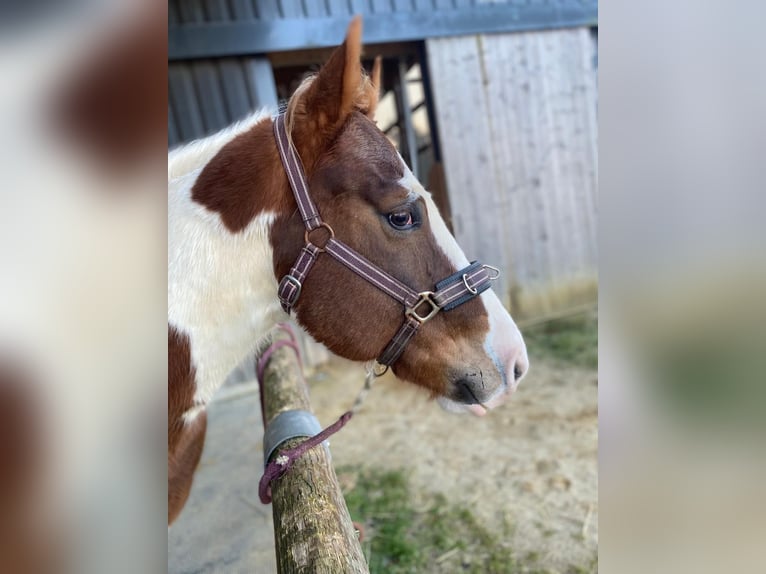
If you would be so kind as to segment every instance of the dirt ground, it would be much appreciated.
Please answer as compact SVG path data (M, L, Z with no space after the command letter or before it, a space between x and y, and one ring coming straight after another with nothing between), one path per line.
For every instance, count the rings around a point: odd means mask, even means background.
M557 573L595 571L598 539L597 433L597 372L540 359L533 362L530 372L510 401L484 418L445 413L421 391L388 375L378 380L362 408L348 426L330 441L335 467L356 466L408 471L415 506L439 492L450 501L468 507L491 532L504 532L507 524L511 526L511 545L516 556L534 556L539 569ZM227 572L274 573L270 508L261 506L257 498L257 483L262 467L260 448L262 433L256 386L246 384L226 389L210 408L210 422L203 460L187 507L169 532L169 573ZM336 358L309 377L313 407L322 425L330 424L351 405L363 381L363 367Z

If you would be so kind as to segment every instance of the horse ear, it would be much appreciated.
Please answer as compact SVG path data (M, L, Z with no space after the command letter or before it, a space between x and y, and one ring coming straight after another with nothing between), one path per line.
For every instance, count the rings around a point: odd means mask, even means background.
M374 102L367 114L371 119L373 118L376 106L381 93L381 84L382 62L382 58L380 55L375 58L370 77L370 81L373 88L375 97Z
M361 46L362 24L361 16L356 16L350 23L344 43L332 53L330 58L307 89L304 102L304 110L309 120L316 123L316 127L321 131L335 129L354 109L358 109L368 115L372 115L377 104L377 91L364 73L361 63Z

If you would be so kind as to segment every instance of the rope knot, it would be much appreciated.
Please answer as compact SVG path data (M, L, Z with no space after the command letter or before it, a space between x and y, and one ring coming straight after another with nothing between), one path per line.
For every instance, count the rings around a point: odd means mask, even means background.
M338 420L317 434L309 437L291 448L282 450L272 461L267 463L264 473L259 482L259 496L262 503L267 504L272 500L271 486L272 482L284 475L302 455L310 449L320 445L346 425L363 401L370 389L375 378L385 373L374 369L368 369L364 387L360 392L354 404L350 410L342 414ZM258 360L257 365L257 374L260 385L262 414L265 422L263 386L263 378L266 366L273 352L281 347L288 346L294 349L300 361L300 354L293 333L287 324L278 325L289 334L291 340L280 340L272 343Z

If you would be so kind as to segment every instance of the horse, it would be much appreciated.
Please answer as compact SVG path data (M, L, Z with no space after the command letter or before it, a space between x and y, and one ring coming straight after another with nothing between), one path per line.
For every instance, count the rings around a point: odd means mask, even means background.
M433 200L373 120L379 95L380 71L379 58L369 76L361 64L361 18L352 20L345 39L319 71L303 81L289 100L282 117L263 110L222 132L169 152L168 171L168 522L172 524L185 504L204 443L207 404L228 375L291 310L298 324L336 355L355 361L370 361L397 344L396 353L387 361L396 377L424 388L446 409L482 415L505 401L528 370L527 351L520 331L496 295L479 274L493 268L471 264L448 229ZM409 289L416 299L399 301L377 283L376 276ZM445 313L437 296L451 290L460 295L458 304ZM331 249L340 244L366 265L356 269ZM305 179L306 194L299 196L291 167ZM303 202L309 197L317 213L313 228ZM308 276L300 258L312 257ZM447 276L444 289L433 288ZM285 157L292 152L296 156L291 165Z

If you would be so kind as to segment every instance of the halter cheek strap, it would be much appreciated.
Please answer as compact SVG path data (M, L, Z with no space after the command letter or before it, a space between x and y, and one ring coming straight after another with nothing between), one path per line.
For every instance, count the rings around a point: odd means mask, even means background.
M306 278L321 253L326 253L404 306L404 323L376 361L382 365L389 367L400 357L408 343L423 324L431 319L440 311L448 311L472 299L490 287L491 281L499 277L499 270L493 267L474 262L437 283L433 291L417 292L371 262L350 247L335 238L333 229L322 220L316 206L310 197L302 165L286 131L284 115L280 114L274 119L274 132L281 159L305 227L305 244L288 274L281 279L278 289L278 295L283 308L288 314L300 295Z

